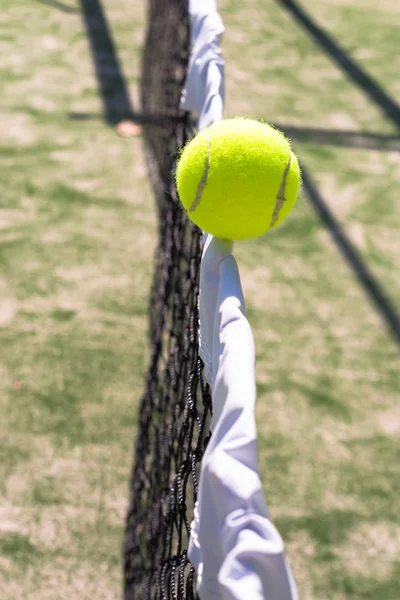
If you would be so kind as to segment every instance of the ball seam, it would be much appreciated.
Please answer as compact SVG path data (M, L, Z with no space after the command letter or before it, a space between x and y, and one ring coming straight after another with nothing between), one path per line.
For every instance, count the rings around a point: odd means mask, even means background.
M198 187L195 199L189 209L189 212L193 212L197 207L199 205L204 188L207 182L208 174L210 167L211 143L209 132L206 129L205 133L207 138L207 151L206 162L204 170L203 176L198 186Z
M284 195L285 191L286 183L291 164L291 157L289 157L289 160L284 172L278 193L276 202L275 206L270 225L270 228L274 226L278 219L280 211L283 205L287 201Z

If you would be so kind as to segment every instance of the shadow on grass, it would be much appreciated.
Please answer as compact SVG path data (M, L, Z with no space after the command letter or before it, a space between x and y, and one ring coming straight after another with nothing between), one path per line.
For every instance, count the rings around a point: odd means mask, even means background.
M380 85L377 81L361 68L337 42L317 24L307 12L294 0L276 0L285 7L300 24L314 39L320 46L341 69L347 76L354 83L379 107L384 115L398 127L400 127L400 107Z
M166 126L172 123L178 123L182 121L181 117L170 115L160 115L142 114L134 112L124 114L125 118L129 119L140 125ZM104 117L99 113L92 113L70 112L66 115L68 119L75 121L85 121L100 120Z
M77 14L80 12L79 8L69 6L57 0L35 0L40 3L56 9L62 12L70 14Z
M400 346L400 317L395 307L384 289L377 280L357 250L350 241L339 223L336 219L328 206L321 196L316 186L307 169L302 165L303 186L313 207L330 233L339 250L353 272L355 276L384 320L388 330L395 342Z
M371 132L340 130L332 130L320 128L304 127L275 123L274 126L285 134L290 139L297 142L311 144L321 146L329 146L370 150L375 150L385 152L400 152L400 136L394 135L387 135ZM172 122L177 122L181 119L177 117L157 115L133 113L127 115L128 118L141 125L148 125L161 126L166 125ZM87 121L100 120L104 117L99 113L68 112L67 118L74 121Z
M390 152L400 152L400 136L394 135L386 135L369 132L363 132L340 130L331 130L320 128L300 127L296 126L275 124L274 126L285 133L286 136L294 141L304 143L319 145L325 145L349 148L356 148L368 150L374 150Z
M82 16L91 50L94 66L102 99L104 112L104 118L107 123L114 125L125 119L129 118L134 112L128 88L117 53L116 47L100 0L80 0Z

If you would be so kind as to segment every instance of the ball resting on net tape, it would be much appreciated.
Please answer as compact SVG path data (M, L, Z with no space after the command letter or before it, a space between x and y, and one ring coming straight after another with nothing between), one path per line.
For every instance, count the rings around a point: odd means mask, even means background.
M197 134L183 149L177 165L176 178L179 197L191 220L202 229L220 238L234 240L240 240L256 237L277 226L287 217L296 202L301 180L299 164L289 142L282 133L265 123L247 118L223 119Z

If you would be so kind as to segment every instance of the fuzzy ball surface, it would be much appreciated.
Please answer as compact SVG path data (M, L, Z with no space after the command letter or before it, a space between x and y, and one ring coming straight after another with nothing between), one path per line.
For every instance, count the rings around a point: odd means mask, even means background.
M286 218L295 204L301 183L301 176L298 161L290 146L289 142L281 132L266 123L247 118L222 119L198 133L184 148L179 159L176 172L176 180L179 197L191 220L203 230L223 239L240 240L256 237L277 226Z

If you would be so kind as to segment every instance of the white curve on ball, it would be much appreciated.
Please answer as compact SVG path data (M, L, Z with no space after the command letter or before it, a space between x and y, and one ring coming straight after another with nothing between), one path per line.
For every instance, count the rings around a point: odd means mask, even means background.
M279 189L276 203L274 211L271 220L270 227L273 227L278 219L279 213L286 199L284 195L285 191L287 177L290 169L291 163L291 156L283 174L282 181Z
M203 176L199 184L194 202L192 204L189 209L189 212L193 212L196 209L200 202L203 191L207 181L210 164L211 145L211 141L210 136L208 131L204 131L205 135L206 135L208 144L206 162L204 170Z

